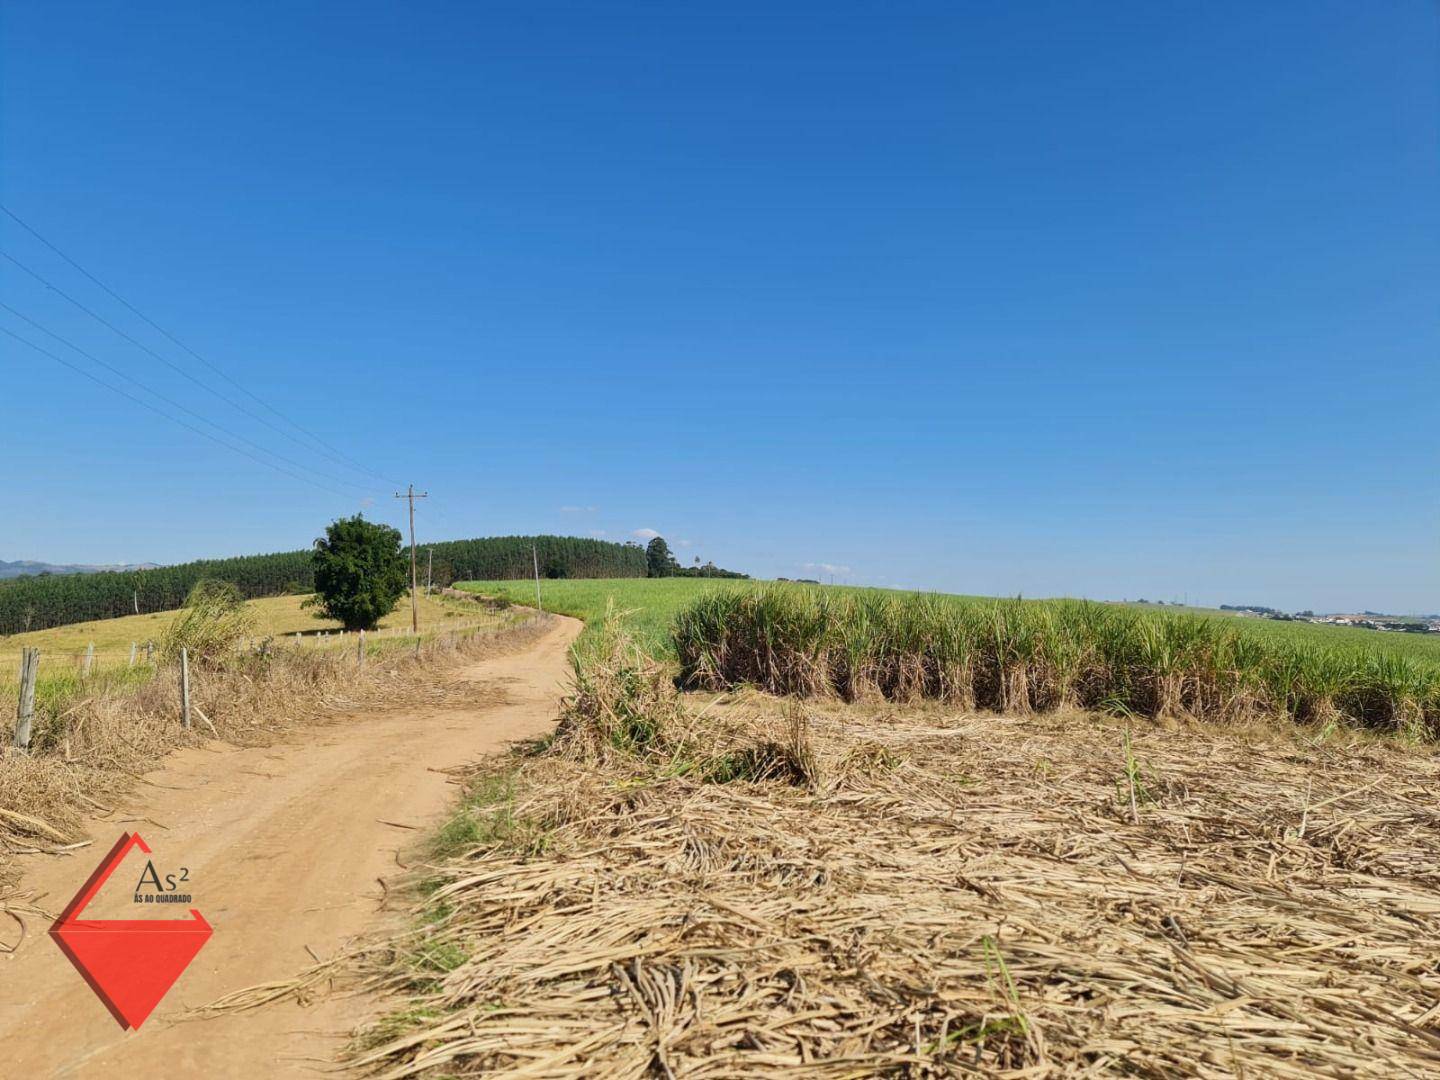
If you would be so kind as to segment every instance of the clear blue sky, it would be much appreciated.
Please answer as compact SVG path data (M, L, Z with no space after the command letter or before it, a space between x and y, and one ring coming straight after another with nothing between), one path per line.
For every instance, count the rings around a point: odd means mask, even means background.
M764 576L835 572L841 580L995 594L1171 598L1328 609L1440 610L1440 31L1430 2L840 4L95 3L8 1L0 14L0 201L196 352L383 477L426 487L421 539L538 531L617 536L655 528L680 549ZM1 260L3 300L93 354L250 440L359 483L332 495L214 445L0 335L6 494L0 558L162 561L305 546L330 518L358 510L400 524L392 486L319 458L202 391ZM225 386L6 218L0 246L148 346L209 382ZM0 324L109 379L92 364L0 309Z

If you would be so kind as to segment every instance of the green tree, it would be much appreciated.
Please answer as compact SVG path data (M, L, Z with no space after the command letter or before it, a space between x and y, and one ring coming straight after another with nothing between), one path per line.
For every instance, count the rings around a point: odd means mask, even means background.
M657 536L650 540L646 548L647 572L647 577L656 578L674 576L679 567L666 542L662 537Z
M316 595L309 603L319 609L323 617L339 620L347 630L373 629L378 621L394 609L406 586L407 566L401 552L401 533L392 527L367 521L358 515L336 520L326 529L326 536L315 541L312 555Z

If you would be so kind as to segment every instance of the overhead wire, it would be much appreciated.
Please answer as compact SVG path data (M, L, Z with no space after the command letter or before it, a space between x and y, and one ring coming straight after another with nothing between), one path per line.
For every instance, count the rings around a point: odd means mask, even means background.
M310 452L314 450L272 422L250 409L232 400L189 372L184 367L173 362L123 330L50 281L10 253L0 248L0 255L52 291L132 345L149 355L194 384L228 405L279 434Z
M344 485L368 494L372 489L347 478L328 473L274 451L238 432L226 427L155 389L136 377L98 357L51 330L7 303L0 301L0 307L46 335L115 375L173 407L262 453L335 484Z
M262 465L317 488L347 499L354 498L350 494L257 456L177 417L120 387L115 386L77 365L23 337L6 327L0 325L0 332L6 335L107 389L219 445L242 455Z
M0 211L121 305L217 376L278 418L309 437L319 448L319 452L335 461L389 484L395 482L330 444L320 436L287 416L148 316L47 238L7 206L0 204ZM316 449L209 387L90 311L6 253L6 257L78 306L145 351L183 374L229 404L312 452Z
M306 435L336 460L388 484L396 483L332 445L320 436L287 416L148 316L47 238L7 206L0 204L0 210L46 247L53 252L111 297L171 342L242 393L280 419Z

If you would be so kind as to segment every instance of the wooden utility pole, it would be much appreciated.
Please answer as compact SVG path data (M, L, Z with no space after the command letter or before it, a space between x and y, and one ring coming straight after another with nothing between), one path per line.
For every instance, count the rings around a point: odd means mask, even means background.
M537 601L537 610L543 611L543 607L541 599L541 595L540 578L538 568L538 550L536 545L532 542L532 557L534 572Z
M418 603L416 594L417 588L417 563L414 526L414 499L428 497L428 493L414 493L413 484L409 484L406 494L396 493L394 497L407 499L409 511L412 619L412 632L418 635Z

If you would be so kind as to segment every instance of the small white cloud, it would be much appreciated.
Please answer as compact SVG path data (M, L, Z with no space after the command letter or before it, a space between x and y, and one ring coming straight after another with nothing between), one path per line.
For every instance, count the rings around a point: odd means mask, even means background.
M689 548L694 546L694 542L688 539L680 539L676 541L677 546L683 548Z
M360 500L360 508L371 508L375 503L374 497L365 497Z
M838 576L847 576L851 574L851 567L837 564L808 562L801 565L801 569L811 573L819 573Z
M634 530L631 534L635 538L648 540L656 538L661 535L658 531L652 528L639 528Z

